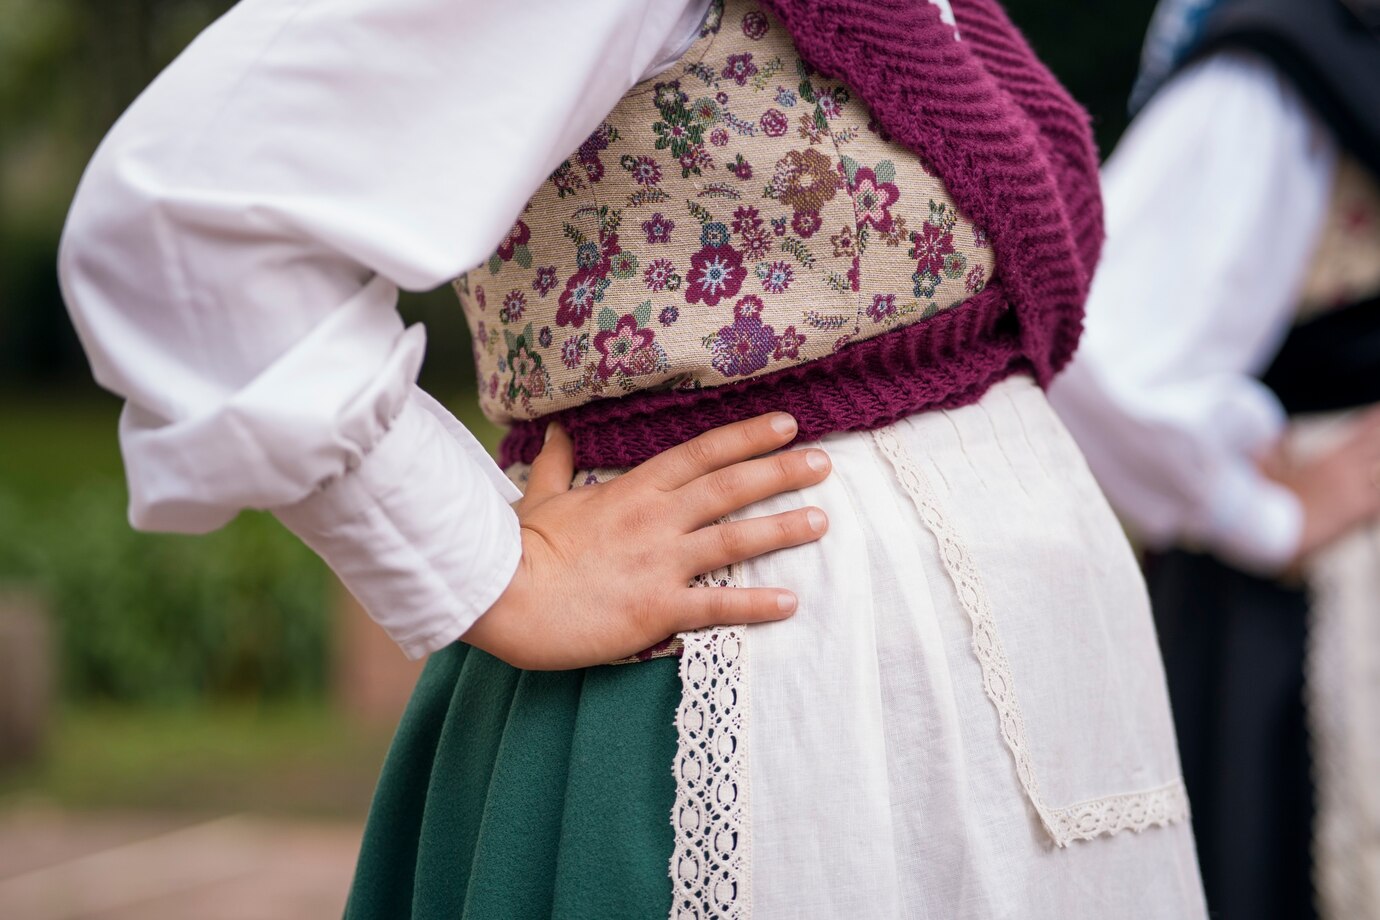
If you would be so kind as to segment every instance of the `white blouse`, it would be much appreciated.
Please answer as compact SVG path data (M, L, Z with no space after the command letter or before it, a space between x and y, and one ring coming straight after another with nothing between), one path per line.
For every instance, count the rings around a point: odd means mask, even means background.
M709 0L611 0L575 5L548 0L512 4L465 0L243 0L201 36L149 87L106 137L84 175L64 231L59 272L66 300L98 381L127 400L120 427L133 523L138 528L199 533L219 527L245 508L271 509L321 555L406 652L416 658L463 635L507 586L522 549L511 502L518 494L470 433L414 384L426 345L422 327L405 328L395 308L398 289L431 290L483 261L536 189L635 83L673 63L697 34Z
M1259 58L1223 54L1190 68L1161 90L1131 126L1102 171L1107 240L1087 304L1086 331L1072 365L1055 381L1049 396L1074 435L1112 503L1141 538L1154 547L1181 541L1204 546L1245 568L1267 572L1283 567L1297 551L1302 525L1302 509L1293 493L1260 474L1255 459L1281 435L1286 417L1278 400L1255 376L1269 364L1293 320L1298 295L1327 213L1337 154L1331 135L1277 71Z

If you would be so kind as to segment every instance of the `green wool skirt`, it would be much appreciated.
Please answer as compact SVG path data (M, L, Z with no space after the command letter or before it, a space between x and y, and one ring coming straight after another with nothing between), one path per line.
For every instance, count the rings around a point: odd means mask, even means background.
M558 917L563 920L666 917L673 897L667 868L674 844L670 816L676 790L672 770L677 742L674 715L682 692L675 658L560 672L520 671L481 651L458 643L432 655L420 678L388 754L371 809L346 913L348 920L427 918L494 920Z

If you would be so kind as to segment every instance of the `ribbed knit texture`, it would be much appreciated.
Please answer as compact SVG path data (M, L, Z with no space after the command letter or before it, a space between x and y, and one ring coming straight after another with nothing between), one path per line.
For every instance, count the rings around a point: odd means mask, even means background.
M1073 355L1082 328L1082 308L1103 235L1096 157L1086 115L1044 67L994 0L956 0L953 5L962 41L957 41L935 6L923 0L762 0L788 28L803 59L825 75L842 80L868 104L881 126L942 178L961 211L989 232L997 259L996 278L981 294L926 321L853 344L823 359L739 383L693 391L657 391L598 401L513 427L502 446L502 462L531 461L539 451L547 422L559 421L573 437L577 462L582 468L631 466L713 427L769 411L788 411L798 419L801 441L839 431L876 429L915 412L973 404L993 383L1022 368L1045 386Z

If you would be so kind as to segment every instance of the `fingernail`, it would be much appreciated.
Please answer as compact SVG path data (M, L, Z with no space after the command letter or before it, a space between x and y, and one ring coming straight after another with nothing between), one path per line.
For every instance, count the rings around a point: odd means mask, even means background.
M543 444L548 443L554 433L556 427L556 423L552 422L547 425L544 433Z
M827 517L824 512L818 509L812 508L807 511L807 520L811 530L817 533L823 532L827 525Z
M794 594L787 592L782 592L778 594L777 601L779 610L783 613L789 613L794 611L797 606L797 600Z
M797 429L797 424L795 419L788 414L782 413L775 414L771 421L771 425L777 433L784 436L793 435Z
M830 460L828 456L824 451L812 449L806 452L806 462L809 467L816 472L826 472L830 466Z

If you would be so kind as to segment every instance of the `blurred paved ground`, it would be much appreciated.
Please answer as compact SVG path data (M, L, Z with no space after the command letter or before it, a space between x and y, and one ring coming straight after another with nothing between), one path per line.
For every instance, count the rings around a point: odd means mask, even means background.
M363 827L350 822L311 822L236 815L200 822L142 815L87 815L33 808L0 813L0 918L7 920L307 920L340 918Z

